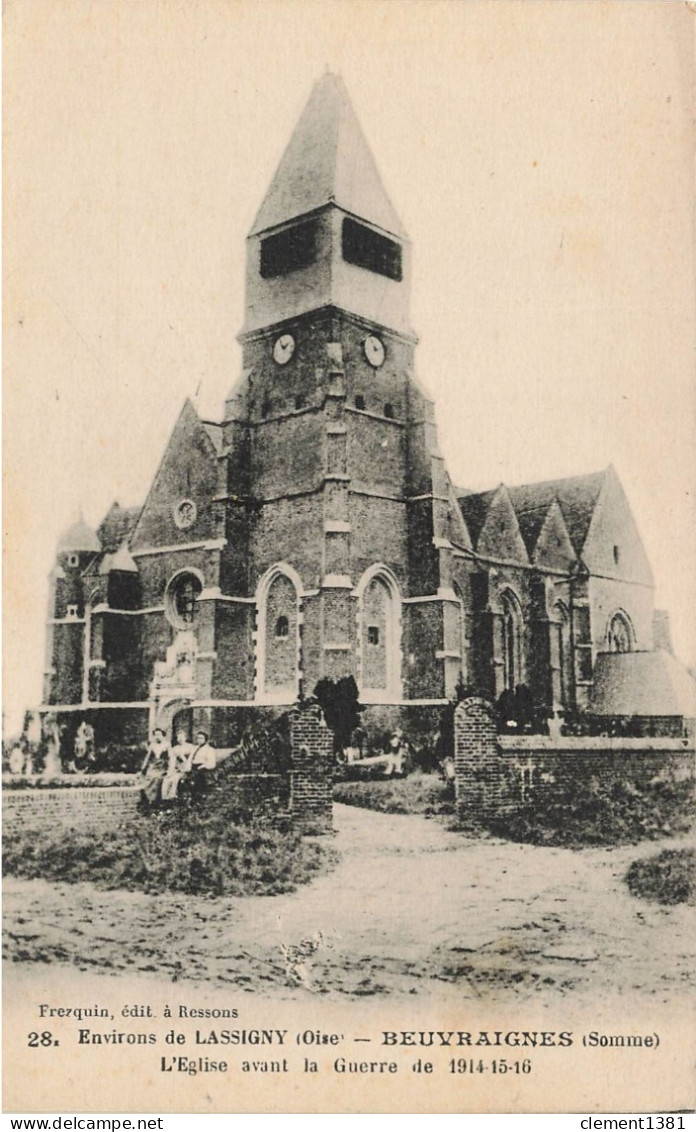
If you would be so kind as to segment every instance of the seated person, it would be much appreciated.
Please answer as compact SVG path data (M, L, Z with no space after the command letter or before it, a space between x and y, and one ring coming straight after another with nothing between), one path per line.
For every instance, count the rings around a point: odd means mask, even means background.
M217 761L215 749L209 744L209 737L207 732L199 729L196 733L196 743L194 747L190 762L191 778L189 789L191 794L196 794L204 791L207 787L207 778L208 772L214 769Z
M139 808L145 812L158 805L161 800L161 791L163 782L168 770L170 751L169 744L166 739L165 732L162 728L155 728L140 773L143 782L141 788Z
M188 740L188 735L185 729L181 728L176 731L176 742L170 751L168 772L162 782L161 795L162 801L166 802L175 801L178 796L180 782L191 766L191 761L195 748Z

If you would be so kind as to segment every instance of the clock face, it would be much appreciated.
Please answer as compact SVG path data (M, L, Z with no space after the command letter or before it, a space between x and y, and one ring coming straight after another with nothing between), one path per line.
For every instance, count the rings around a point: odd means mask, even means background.
M287 364L291 359L294 353L296 343L294 338L290 333L285 333L275 341L273 349L273 357L277 364L282 365Z
M365 339L363 346L366 358L370 365L376 368L382 365L385 359L385 347L381 340L376 336L370 336Z

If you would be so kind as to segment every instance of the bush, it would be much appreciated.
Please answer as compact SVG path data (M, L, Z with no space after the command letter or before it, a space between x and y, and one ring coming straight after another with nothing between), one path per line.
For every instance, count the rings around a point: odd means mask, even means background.
M662 904L673 905L681 903L696 904L696 852L692 849L670 849L651 857L633 862L626 873L625 880L632 895Z
M540 797L538 801L487 822L492 832L514 840L539 844L570 846L626 844L684 833L690 828L693 817L693 787L691 781L659 780L637 786L616 775L601 780L567 783L554 794Z
M406 779L396 780L390 779L378 781L347 781L336 783L334 787L334 801L346 804L392 814L419 814L426 817L451 816L454 812L454 803L451 787L434 775L415 773Z

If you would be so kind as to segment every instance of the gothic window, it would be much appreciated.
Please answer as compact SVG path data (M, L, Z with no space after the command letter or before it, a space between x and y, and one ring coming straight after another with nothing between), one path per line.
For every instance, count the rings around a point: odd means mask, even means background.
M453 590L458 601L457 617L458 623L458 631L456 645L460 653L460 674L462 682L466 682L468 675L468 637L466 615L466 607L464 601L462 592L456 581L453 585Z
M68 566L74 568L79 566L79 555L75 553L71 553L68 557L67 562Z
M557 602L556 607L556 615L558 630L558 658L561 700L564 707L568 708L572 706L573 671L573 655L572 648L570 618L568 610L562 602Z
M503 617L502 624L503 665L504 685L506 689L514 691L519 684L523 683L522 658L523 619L519 603L511 591L506 590L501 597Z
M371 701L398 698L401 692L400 604L398 590L395 580L388 571L378 569L366 575L359 588L360 597L361 653L361 689Z
M169 584L165 597L165 608L167 616L173 626L178 629L184 629L191 628L195 622L197 610L197 600L202 590L202 584L198 575L185 571L176 575Z
M402 248L397 242L350 218L344 218L342 228L342 253L345 261L397 281L402 280Z
M263 278L274 278L308 266L316 260L317 252L317 220L311 220L293 226L266 238L261 242L260 273Z
M631 651L633 647L633 633L629 618L621 612L616 612L611 619L607 632L607 647L609 652L620 653L626 653Z
M290 568L279 566L272 568L260 583L257 598L257 696L267 702L290 703L297 697L299 687L300 637L298 590L296 582L290 575Z

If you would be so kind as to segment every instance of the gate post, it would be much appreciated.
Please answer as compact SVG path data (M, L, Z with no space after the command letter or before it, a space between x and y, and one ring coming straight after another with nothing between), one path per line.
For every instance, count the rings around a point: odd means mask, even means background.
M501 758L497 740L495 711L493 705L483 698L472 697L462 701L456 706L454 716L455 788L457 818L459 822L469 819L484 819L496 815L502 801L503 776Z
M328 833L333 831L333 801L332 796L334 763L333 734L325 723L320 706L316 703L299 703L290 714L290 734L292 765L291 778L290 810L295 825L308 832Z

